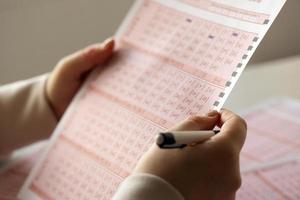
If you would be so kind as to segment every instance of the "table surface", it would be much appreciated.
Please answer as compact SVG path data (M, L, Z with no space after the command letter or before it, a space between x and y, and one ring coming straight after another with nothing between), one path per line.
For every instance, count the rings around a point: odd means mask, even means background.
M225 107L234 111L238 112L260 103L263 101L273 98L280 97L286 97L293 98L300 101L300 55L297 56L291 57L275 61L265 63L253 66L248 66L245 70L229 97L224 106Z

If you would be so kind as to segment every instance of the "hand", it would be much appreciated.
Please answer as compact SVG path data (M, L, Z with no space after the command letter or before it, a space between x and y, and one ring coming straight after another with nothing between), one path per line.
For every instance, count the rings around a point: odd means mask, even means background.
M46 96L58 119L62 116L74 96L79 89L82 84L87 76L94 68L100 64L102 64L110 58L113 52L114 46L114 39L108 39L100 44L96 44L86 48L64 58L59 62L50 75L47 82L45 90L46 92Z
M203 117L193 117L176 126L172 130L184 131L191 130L212 130L216 125L222 128L220 133L207 141L192 147L190 146L183 149L171 149L165 150L153 145L147 153L141 159L133 173L149 173L160 177L172 184L188 200L198 199L213 200L226 200L235 198L235 194L241 184L241 179L239 167L239 154L244 142L246 135L246 124L244 120L230 111L222 110L220 114L214 111Z

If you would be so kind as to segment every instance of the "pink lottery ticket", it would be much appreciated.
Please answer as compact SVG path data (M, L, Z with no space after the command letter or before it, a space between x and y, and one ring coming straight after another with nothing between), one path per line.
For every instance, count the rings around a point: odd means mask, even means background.
M298 200L300 197L300 124L300 103L296 101L287 99L275 99L258 107L246 114L244 116L248 124L248 135L241 156L241 164L243 184L237 195L237 200L258 200L262 199L283 200Z
M19 195L20 199L110 199L113 195L121 182L130 174L138 160L153 142L153 137L157 132L169 128L190 115L203 114L212 109L220 109L247 63L282 7L285 1L269 1L270 6L266 11L270 17L270 23L261 25L230 18L208 11L204 12L200 9L175 0L138 0L134 5L117 34L117 47L116 54L104 69L100 69L93 74L83 87L56 130L46 153L28 178Z
M248 172L243 174L243 184L241 188L237 194L237 200L259 200L263 199L282 200L298 200L300 197L300 160L296 160L290 162L271 167L265 169Z
M256 11L252 11L247 9L232 5L228 5L228 1L223 1L225 2L213 0L183 0L181 1L199 8L207 10L226 16L254 23L261 24L267 24L271 21L269 19L270 15L267 14L262 12ZM250 4L261 4L265 3L264 1L260 0L242 0L247 2Z
M37 161L40 157L42 152L45 148L45 144L43 143L38 143L24 149L20 150L23 153L11 161L8 161L8 165L1 168L0 171L0 199L3 200L17 200L17 195L34 165L35 165Z
M252 166L258 165L276 160L280 158L292 157L298 155L300 151L300 111L300 107L298 103L286 100L274 100L270 103L268 103L249 113L244 116L248 123L248 132L247 139L241 154L241 164L243 169L247 169L252 168Z

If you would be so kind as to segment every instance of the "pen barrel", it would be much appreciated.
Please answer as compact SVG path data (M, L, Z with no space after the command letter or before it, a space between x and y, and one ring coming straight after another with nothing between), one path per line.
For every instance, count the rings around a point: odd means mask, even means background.
M172 133L174 137L176 144L191 144L197 142L201 142L207 140L216 134L212 131L194 131L190 131L178 132L174 131Z

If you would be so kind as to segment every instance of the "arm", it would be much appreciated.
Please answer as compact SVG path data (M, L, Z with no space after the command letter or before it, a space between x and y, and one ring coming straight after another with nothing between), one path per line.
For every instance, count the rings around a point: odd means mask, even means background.
M94 45L79 51L62 59L48 76L46 75L29 80L23 81L0 87L0 157L7 155L15 149L49 137L55 127L58 120L60 119L87 76L96 66L105 62L112 54L114 46L114 41L111 38L103 43Z

